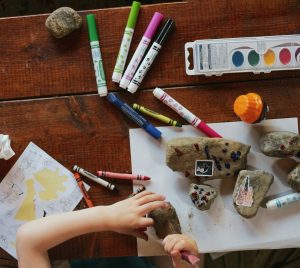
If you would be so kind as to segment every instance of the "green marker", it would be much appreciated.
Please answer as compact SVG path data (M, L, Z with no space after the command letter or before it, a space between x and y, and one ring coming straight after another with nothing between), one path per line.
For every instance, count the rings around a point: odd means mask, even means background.
M100 48L98 35L96 25L95 16L94 14L90 14L86 16L88 28L90 43L93 61L95 73L98 92L98 93L101 97L107 95L107 87L106 83L104 70L103 65Z
M136 23L138 16L141 3L136 1L133 1L129 16L127 22L120 48L116 63L114 69L113 73L112 78L113 81L119 83L122 77L126 61L128 54Z

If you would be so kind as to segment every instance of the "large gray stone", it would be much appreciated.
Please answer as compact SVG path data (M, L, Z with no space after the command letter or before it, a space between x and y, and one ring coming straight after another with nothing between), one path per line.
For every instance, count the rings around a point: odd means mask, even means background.
M230 178L236 176L241 169L245 169L247 164L247 155L250 149L250 146L239 142L221 138L213 138L199 137L193 138L187 137L185 138L178 138L170 140L167 144L166 155L166 164L174 171L179 171L185 173L185 176L191 178L195 177L199 182L203 179ZM212 160L214 165L213 170L213 175L209 177L197 177L195 175L195 160Z
M273 182L273 175L264 171L257 170L255 171L243 170L239 172L239 174L235 186L233 194L233 201L235 208L239 214L246 218L250 218L255 216L266 194L270 187Z
M69 34L73 31L79 29L82 23L82 21L81 17L76 11L71 8L67 7L61 7L52 12L46 20L45 25L48 30L53 36L57 38L61 38Z
M263 137L262 135L260 146L261 150L264 154L268 156L279 157L296 156L300 156L299 151L300 153L300 136L297 134L292 132L282 131L278 131L276 132L272 132L266 133Z
M300 162L288 175L288 176L287 180L292 189L293 189L298 192L300 192Z
M190 186L189 191L189 195L192 201L196 207L200 210L208 210L216 197L217 197L218 193L216 189L213 187L209 185L205 184L199 184L201 185L191 183Z

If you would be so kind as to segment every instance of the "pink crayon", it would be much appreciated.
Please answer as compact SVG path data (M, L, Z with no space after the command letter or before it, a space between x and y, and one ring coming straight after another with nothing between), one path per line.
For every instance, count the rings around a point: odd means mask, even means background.
M142 181L150 180L151 178L147 176L142 175L138 175L123 173L118 173L103 171L97 171L97 175L103 178L112 178L119 179L136 180L144 180Z
M200 130L208 136L218 138L222 138L222 136L220 135L211 128L204 122L197 117L178 102L173 98L161 89L160 88L156 88L153 92L154 96L160 100L176 112L187 121L196 128Z

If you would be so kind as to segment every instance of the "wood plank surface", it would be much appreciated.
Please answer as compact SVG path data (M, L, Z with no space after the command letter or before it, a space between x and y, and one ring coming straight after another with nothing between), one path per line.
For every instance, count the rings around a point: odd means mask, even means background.
M283 1L279 0L267 1L262 0L246 1L201 0L144 6L141 9L131 48L130 59L154 12L158 11L175 20L176 28L162 50L157 60L144 81L142 88L181 86L193 84L215 83L225 81L240 81L266 79L272 79L278 77L292 77L300 75L297 71L287 71L256 75L250 73L227 75L219 77L187 76L185 72L184 53L184 43L200 39L287 34L299 33L300 25L300 1L292 0ZM59 95L78 93L96 93L96 87L89 46L85 16L88 12L80 12L83 18L83 25L79 30L68 37L58 40L51 37L44 25L47 15L0 19L0 49L1 53L0 70L0 99L11 99L31 97ZM129 7L91 11L96 15L105 70L109 88L117 90L117 85L111 82L111 76L129 11Z

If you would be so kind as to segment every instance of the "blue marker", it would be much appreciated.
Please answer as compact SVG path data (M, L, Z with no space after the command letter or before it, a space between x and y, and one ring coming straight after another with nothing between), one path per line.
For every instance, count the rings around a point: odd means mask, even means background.
M131 119L138 125L141 127L154 138L159 139L161 136L161 132L156 128L149 122L134 110L133 109L132 107L125 103L113 93L109 93L107 96L108 101L110 102L120 109L125 115Z

